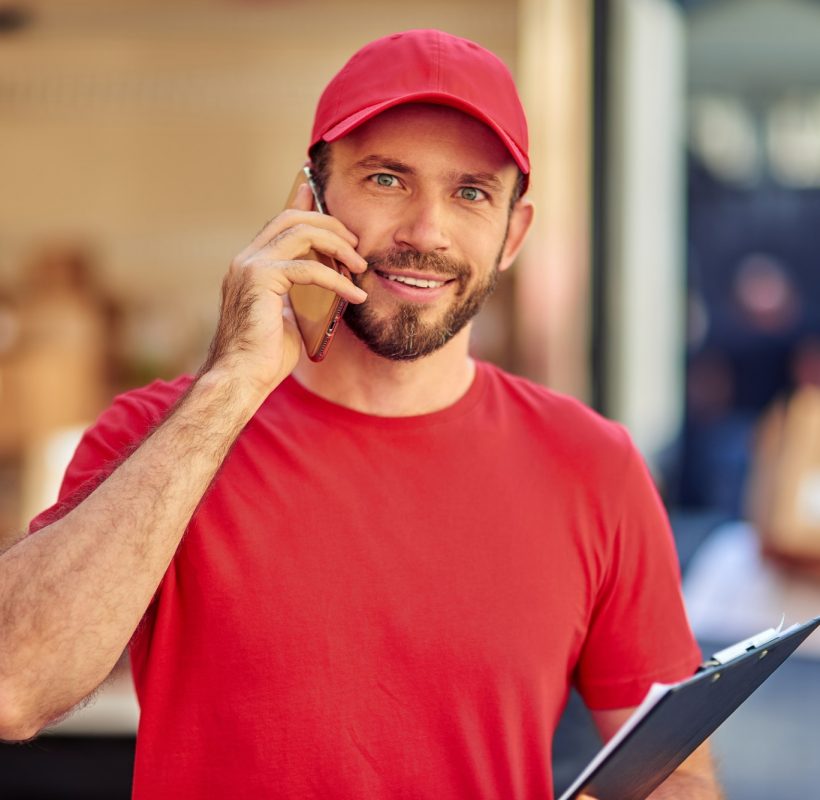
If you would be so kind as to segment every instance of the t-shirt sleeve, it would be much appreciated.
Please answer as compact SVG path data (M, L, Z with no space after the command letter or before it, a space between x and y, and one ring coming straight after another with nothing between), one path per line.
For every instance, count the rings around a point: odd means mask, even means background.
M667 516L641 457L630 443L626 467L617 480L620 497L620 510L613 530L607 539L604 566L593 606L587 634L575 672L576 685L589 708L601 710L632 707L640 703L653 682L672 682L683 679L694 673L701 659L700 651L687 620L682 597L679 565Z
M178 381L172 384L158 381L145 388L118 396L111 405L83 435L66 471L55 503L35 517L29 525L29 532L33 533L62 518L91 493L128 457L164 418L184 389L184 382Z

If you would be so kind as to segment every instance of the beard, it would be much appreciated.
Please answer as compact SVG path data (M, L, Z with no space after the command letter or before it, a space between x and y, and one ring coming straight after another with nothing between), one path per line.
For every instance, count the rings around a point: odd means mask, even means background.
M427 309L425 305L402 302L390 317L381 318L365 303L348 305L343 316L344 321L353 334L375 354L384 358L397 361L412 361L430 354L444 346L472 320L495 289L499 274L498 267L503 249L503 245L488 276L472 288L467 286L472 271L468 265L435 253L422 253L406 250L390 250L367 257L368 269L364 274L352 276L358 286L362 277L372 271L395 269L411 269L428 274L435 274L457 283L455 299L439 321L425 322L422 318Z

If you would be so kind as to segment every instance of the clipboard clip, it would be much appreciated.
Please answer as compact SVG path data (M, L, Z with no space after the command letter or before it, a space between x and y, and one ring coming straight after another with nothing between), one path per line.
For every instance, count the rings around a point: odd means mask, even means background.
M770 628L732 645L713 654L711 658L702 665L701 669L717 666L722 666L745 653L768 644L777 639L781 633L785 618L784 614L777 628Z

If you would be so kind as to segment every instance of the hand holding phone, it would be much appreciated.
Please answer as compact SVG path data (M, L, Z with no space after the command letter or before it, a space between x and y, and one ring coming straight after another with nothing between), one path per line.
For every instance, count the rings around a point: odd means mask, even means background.
M342 315L347 305L347 301L332 291L316 285L293 285L289 293L291 307L308 356L313 361L321 361L327 353ZM300 186L307 183L313 193L315 211L326 214L319 197L309 166L305 166L298 174L291 191L286 206L291 205ZM308 258L318 261L334 269L345 277L350 278L350 272L332 257L311 251Z
M233 258L223 281L219 321L200 375L216 370L218 375L227 375L249 391L264 397L294 369L303 351L303 336L308 343L309 353L314 360L324 355L341 311L335 297L356 303L363 302L368 295L350 280L349 273L365 272L368 262L356 251L357 237L334 217L316 214L307 188L300 188L308 177L301 172L295 194L286 211L270 219L244 249ZM301 331L292 309L287 309L289 293L295 286L304 286L318 289L333 301L333 314L315 320L316 335L311 336L311 317L300 299L295 304L299 311ZM315 249L331 255L346 268L342 271L330 260L315 254Z

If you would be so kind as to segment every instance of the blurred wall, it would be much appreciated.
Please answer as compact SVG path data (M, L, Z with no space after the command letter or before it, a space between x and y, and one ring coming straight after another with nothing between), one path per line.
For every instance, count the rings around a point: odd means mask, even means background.
M520 0L519 84L529 119L533 173L529 195L536 208L536 220L515 272L515 321L517 337L517 367L521 373L559 390L590 402L590 259L592 118L593 0Z

